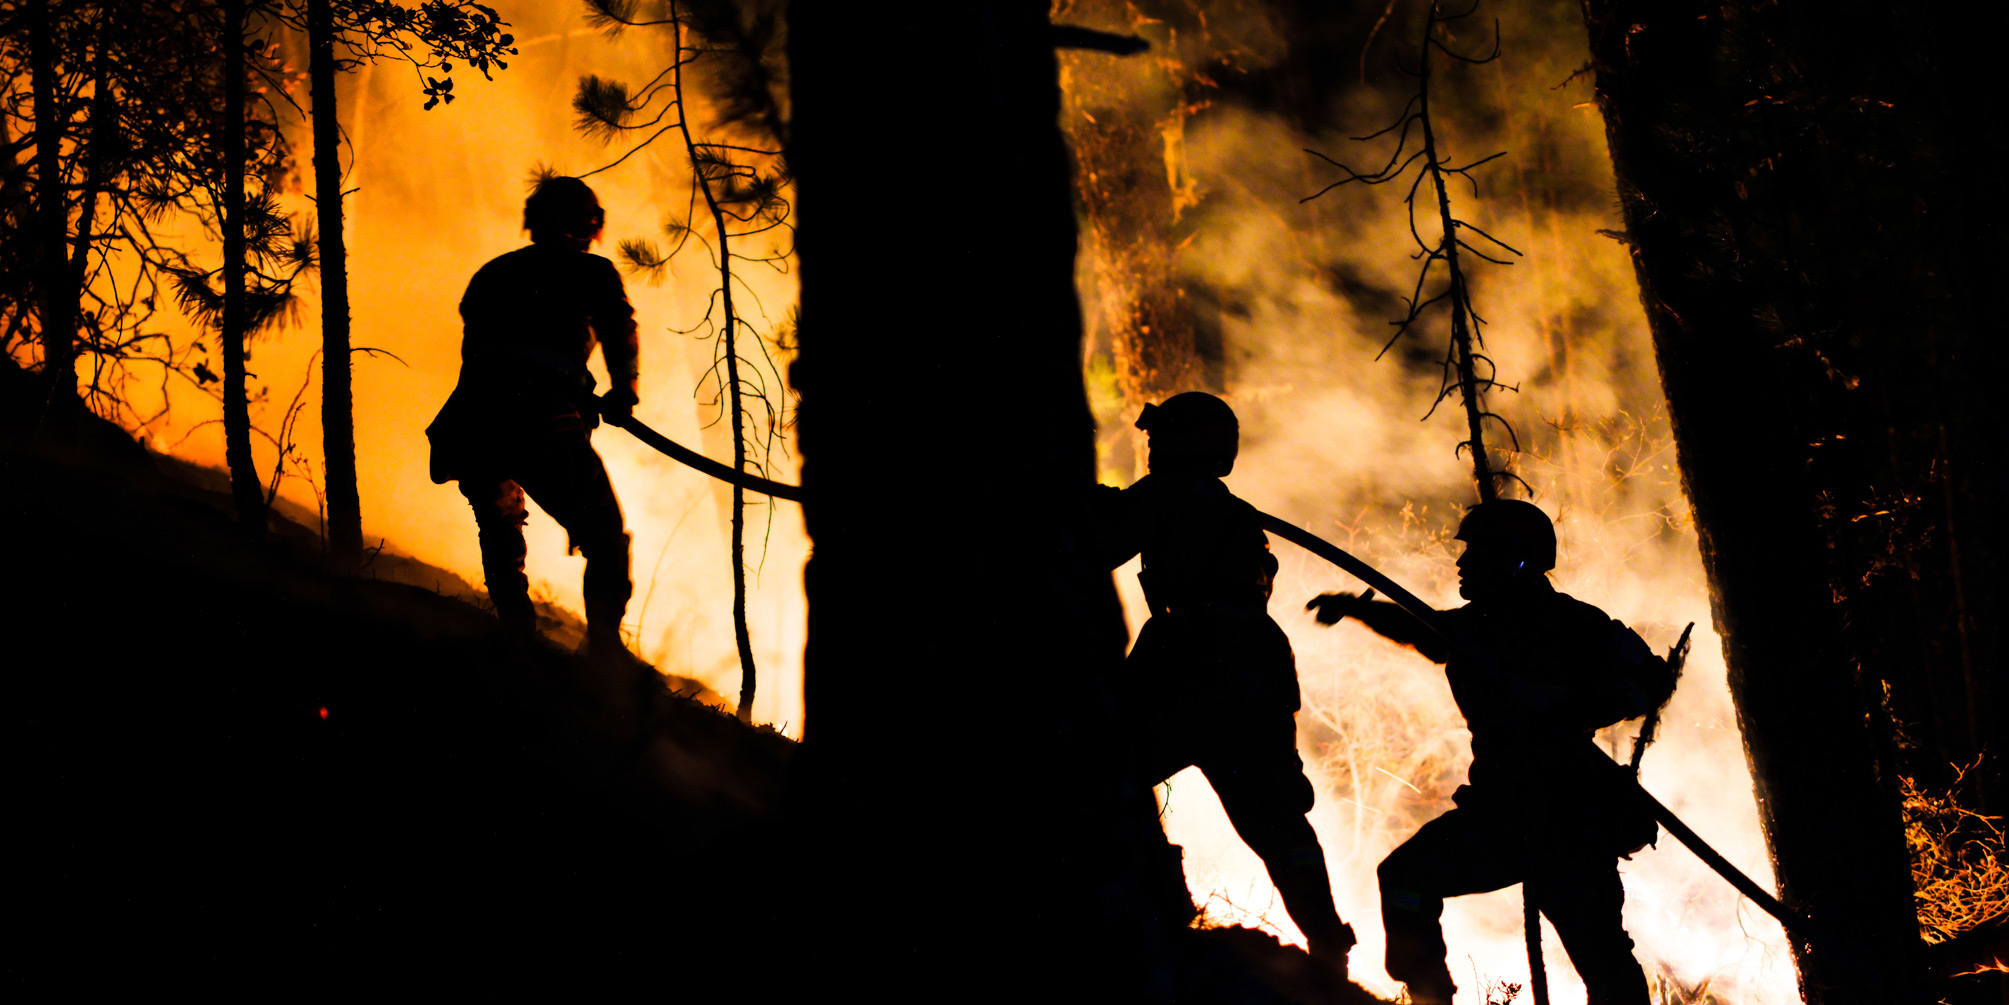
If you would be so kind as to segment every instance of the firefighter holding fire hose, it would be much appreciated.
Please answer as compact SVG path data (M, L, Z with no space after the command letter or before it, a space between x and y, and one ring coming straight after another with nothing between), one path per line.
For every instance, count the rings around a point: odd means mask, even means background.
M1277 565L1254 507L1231 494L1220 478L1230 473L1238 451L1238 421L1228 404L1209 394L1189 391L1145 408L1135 425L1148 433L1148 474L1126 490L1107 489L1099 501L1107 562L1112 569L1142 552L1141 581L1151 613L1124 665L1125 692L1139 697L1137 770L1153 786L1189 766L1198 766L1212 785L1237 833L1262 860L1290 916L1308 938L1310 954L1341 975L1355 936L1336 913L1322 848L1307 818L1315 797L1296 749L1295 714L1301 701L1290 642L1266 610Z
M602 410L625 417L637 402L637 327L618 272L610 261L587 250L603 231L604 213L590 187L574 177L541 180L524 205L524 223L533 243L488 262L473 278L459 306L465 324L459 384L427 432L432 442L432 478L437 484L457 479L477 521L486 586L499 619L518 632L534 635L536 620L524 570L526 493L567 530L573 548L585 554L584 594L590 651L600 654L626 653L619 630L631 592L628 533L608 475L589 438ZM613 385L603 402L595 402L587 361L597 341Z
M1457 563L1464 606L1441 614L1449 633L1487 657L1483 666L1394 604L1348 593L1323 594L1306 605L1327 626L1347 616L1441 664L1471 733L1473 757L1466 784L1453 793L1455 808L1425 825L1384 860L1378 870L1387 943L1386 968L1418 1005L1449 1005L1454 992L1440 922L1444 898L1524 884L1524 893L1549 918L1586 986L1590 1005L1648 1005L1648 986L1620 917L1624 897L1616 861L1655 838L1655 822L1634 797L1624 768L1602 758L1584 758L1586 738L1598 728L1647 713L1665 701L1673 688L1673 672L1635 633L1597 608L1557 591L1546 577L1556 560L1556 538L1551 520L1530 502L1496 499L1469 510L1456 536L1466 547Z

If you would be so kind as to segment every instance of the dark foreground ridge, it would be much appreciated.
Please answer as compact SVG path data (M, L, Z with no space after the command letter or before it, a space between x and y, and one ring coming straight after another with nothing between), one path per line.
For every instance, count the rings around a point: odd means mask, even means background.
M268 542L251 543L227 516L228 495L179 480L114 428L87 420L66 450L0 443L5 516L14 540L7 563L8 733L14 777L12 916L26 922L8 968L16 977L65 975L82 986L187 980L329 982L419 971L479 983L543 972L586 988L680 956L686 988L712 966L672 948L708 931L756 945L772 939L775 825L796 744L671 691L670 681L638 664L601 665L551 645L511 641L474 605L418 586L324 573L315 535L277 520Z
M694 685L630 662L606 666L568 651L578 625L546 621L558 643L513 641L442 572L384 556L404 583L326 573L315 534L276 515L269 539L255 544L235 528L218 475L150 454L111 426L87 419L63 448L0 437L0 473L10 548L8 739L14 776L11 915L28 922L6 968L13 980L97 988L203 986L291 987L492 986L531 981L585 992L625 986L757 1000L810 995L824 936L802 929L787 794L800 747L770 729L749 727L689 694ZM1354 987L1333 988L1305 954L1256 931L1235 928L1179 932L1174 1001L1324 1004L1376 1001ZM898 966L902 934L886 933L887 966Z

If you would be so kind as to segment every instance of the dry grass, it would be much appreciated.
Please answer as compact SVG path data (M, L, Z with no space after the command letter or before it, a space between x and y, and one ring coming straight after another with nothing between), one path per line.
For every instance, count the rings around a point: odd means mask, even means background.
M1650 990L1652 1005L1726 1005L1725 1001L1711 991L1712 978L1706 977L1696 983L1691 984L1681 981L1663 963L1652 977Z
M2003 914L2009 907L2009 868L2005 868L2004 837L2000 817L1983 814L1961 806L1961 788L1968 774L1981 764L1978 759L1973 765L1955 766L1955 780L1941 791L1925 789L1915 778L1900 776L1907 846L1910 853L1921 936L1930 944L1942 943Z

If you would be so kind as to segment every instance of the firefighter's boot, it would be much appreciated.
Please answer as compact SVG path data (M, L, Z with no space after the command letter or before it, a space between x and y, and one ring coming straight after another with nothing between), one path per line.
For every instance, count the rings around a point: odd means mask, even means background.
M1347 955L1357 941L1352 929L1341 920L1335 909L1322 848L1315 843L1291 849L1282 856L1283 861L1270 865L1271 878L1289 915L1306 937L1310 956L1343 981L1347 974Z

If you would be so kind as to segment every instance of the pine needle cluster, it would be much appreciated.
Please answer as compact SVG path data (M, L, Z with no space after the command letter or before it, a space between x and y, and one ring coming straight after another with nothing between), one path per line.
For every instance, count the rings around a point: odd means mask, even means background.
M588 0L590 21L612 36L632 28L655 27L671 34L671 63L640 87L591 75L582 79L572 102L581 134L628 148L592 175L615 167L662 140L680 148L685 177L683 206L663 219L660 239L626 238L616 244L624 265L633 273L660 280L678 259L698 247L717 279L700 320L679 332L711 340L713 361L701 379L699 394L710 392L715 422L730 422L735 469L767 477L792 412L776 355L793 339L794 315L763 332L739 305L751 299L758 315L765 313L740 267L763 266L785 273L793 258L792 179L787 162L786 78L782 5L771 0L671 0L646 7L638 0ZM746 614L745 494L734 484L731 539L735 632L742 670L740 715L751 716L756 675ZM698 123L694 104L701 79L711 119Z

